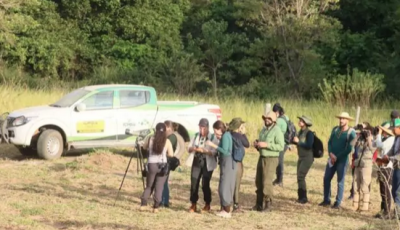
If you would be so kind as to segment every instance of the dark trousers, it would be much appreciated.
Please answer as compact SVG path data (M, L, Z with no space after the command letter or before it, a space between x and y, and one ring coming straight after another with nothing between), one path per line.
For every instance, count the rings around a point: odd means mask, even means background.
M389 168L380 168L378 172L378 177L380 190L381 200L381 211L383 211L387 213L390 212L391 208L391 203L390 186L392 179L393 169Z
M284 157L286 150L287 152L288 146L285 144L284 150L279 153L279 162L277 167L276 168L276 179L278 183L282 183L283 181L284 164Z
M397 212L399 212L400 204L400 169L396 169L393 171L392 186L392 194L395 204L395 206L397 210ZM398 215L400 215L399 213Z
M152 192L152 187L154 183L155 196L154 194L153 198L154 196L154 208L158 208L159 207L162 200L162 195L164 184L167 178L167 176L166 175L162 176L158 174L162 171L157 163L149 163L148 166L148 171L146 179L146 187L141 197L141 205L147 205L147 201L150 196Z
M198 193L199 191L200 179L202 182L202 188L204 196L204 200L207 205L211 204L212 198L210 183L212 177L213 171L208 171L207 168L206 160L207 159L203 158L194 157L191 172L191 182L190 199L191 203L197 203L199 197Z

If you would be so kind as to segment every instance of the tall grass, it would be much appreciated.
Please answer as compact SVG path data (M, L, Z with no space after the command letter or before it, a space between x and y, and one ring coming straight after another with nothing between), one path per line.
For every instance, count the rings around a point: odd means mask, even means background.
M261 117L266 103L275 103L275 101L263 100L249 100L241 98L234 98L221 100L199 96L184 97L179 97L175 95L168 95L162 94L158 96L159 100L193 100L206 103L211 103L220 105L223 115L223 121L228 122L235 117L240 117L246 121L246 126L249 138L252 140L256 139L263 124ZM280 99L278 101L284 108L290 119L297 125L297 116L306 115L310 116L313 120L314 124L312 128L322 140L326 142L333 127L337 125L338 121L334 116L343 111L349 112L351 116L356 117L356 107L347 107L337 106L321 101L308 101ZM0 86L0 113L12 111L31 106L35 106L47 104L54 102L64 95L69 92L69 89L58 87L34 90L24 87L4 84ZM386 108L382 108L378 105L367 107L361 109L360 122L367 121L374 125L379 125L384 121L389 119L389 114L392 109L399 108L398 104L384 102ZM350 124L355 126L355 121Z

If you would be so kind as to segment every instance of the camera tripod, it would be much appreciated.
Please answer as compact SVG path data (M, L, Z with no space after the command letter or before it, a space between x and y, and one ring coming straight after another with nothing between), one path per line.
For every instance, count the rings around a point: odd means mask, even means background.
M135 143L135 147L137 155L137 172L139 175L139 167L140 169L143 186L143 189L145 189L145 184L144 177L146 177L146 174L147 170L145 170L146 165L145 164L141 145L138 143L143 140L144 140L146 136L148 136L151 132L151 130L141 130L137 135L137 137ZM123 178L120 185L114 205L115 206L117 199L118 201L119 195L121 190L126 176L130 166L132 159L134 155L135 151L132 151L132 153L129 161ZM131 134L128 129L127 131L126 129L126 134Z

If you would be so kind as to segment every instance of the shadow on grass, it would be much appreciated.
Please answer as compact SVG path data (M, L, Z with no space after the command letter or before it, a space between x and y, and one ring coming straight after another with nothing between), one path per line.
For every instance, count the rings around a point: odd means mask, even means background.
M47 225L48 225L57 229L67 229L71 228L86 229L120 229L135 230L139 230L144 229L137 226L130 226L121 224L113 223L96 223L86 222L74 221L70 220L72 221L57 221L53 222L47 221L43 221L41 222Z

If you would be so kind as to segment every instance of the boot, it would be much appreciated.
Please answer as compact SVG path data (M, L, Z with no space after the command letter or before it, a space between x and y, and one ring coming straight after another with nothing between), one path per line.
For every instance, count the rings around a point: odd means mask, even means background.
M271 206L272 200L270 199L267 201L265 201L265 205L263 210L261 211L264 212L271 212L272 211L272 207Z
M259 211L260 213L263 209L262 204L255 204L257 205L253 206L252 210L255 211Z
M298 198L297 202L300 202L302 198L302 194L301 191L302 193L301 189L298 189L297 194L298 192Z
M212 211L211 210L210 204L206 204L201 211L201 213L204 213Z
M190 206L189 212L192 213L196 212L196 205L197 207L196 203L192 203L191 208Z
M358 211L359 209L359 204L360 206L359 202L360 200L359 193L357 192L352 196L354 196L353 201L353 209L354 211Z
M369 209L369 200L370 196L369 194L365 194L364 193L363 198L362 206L360 206L360 211L368 211Z
M308 203L307 192L307 190L303 189L299 189L299 195L300 193L299 200L298 202L302 204L304 204Z

